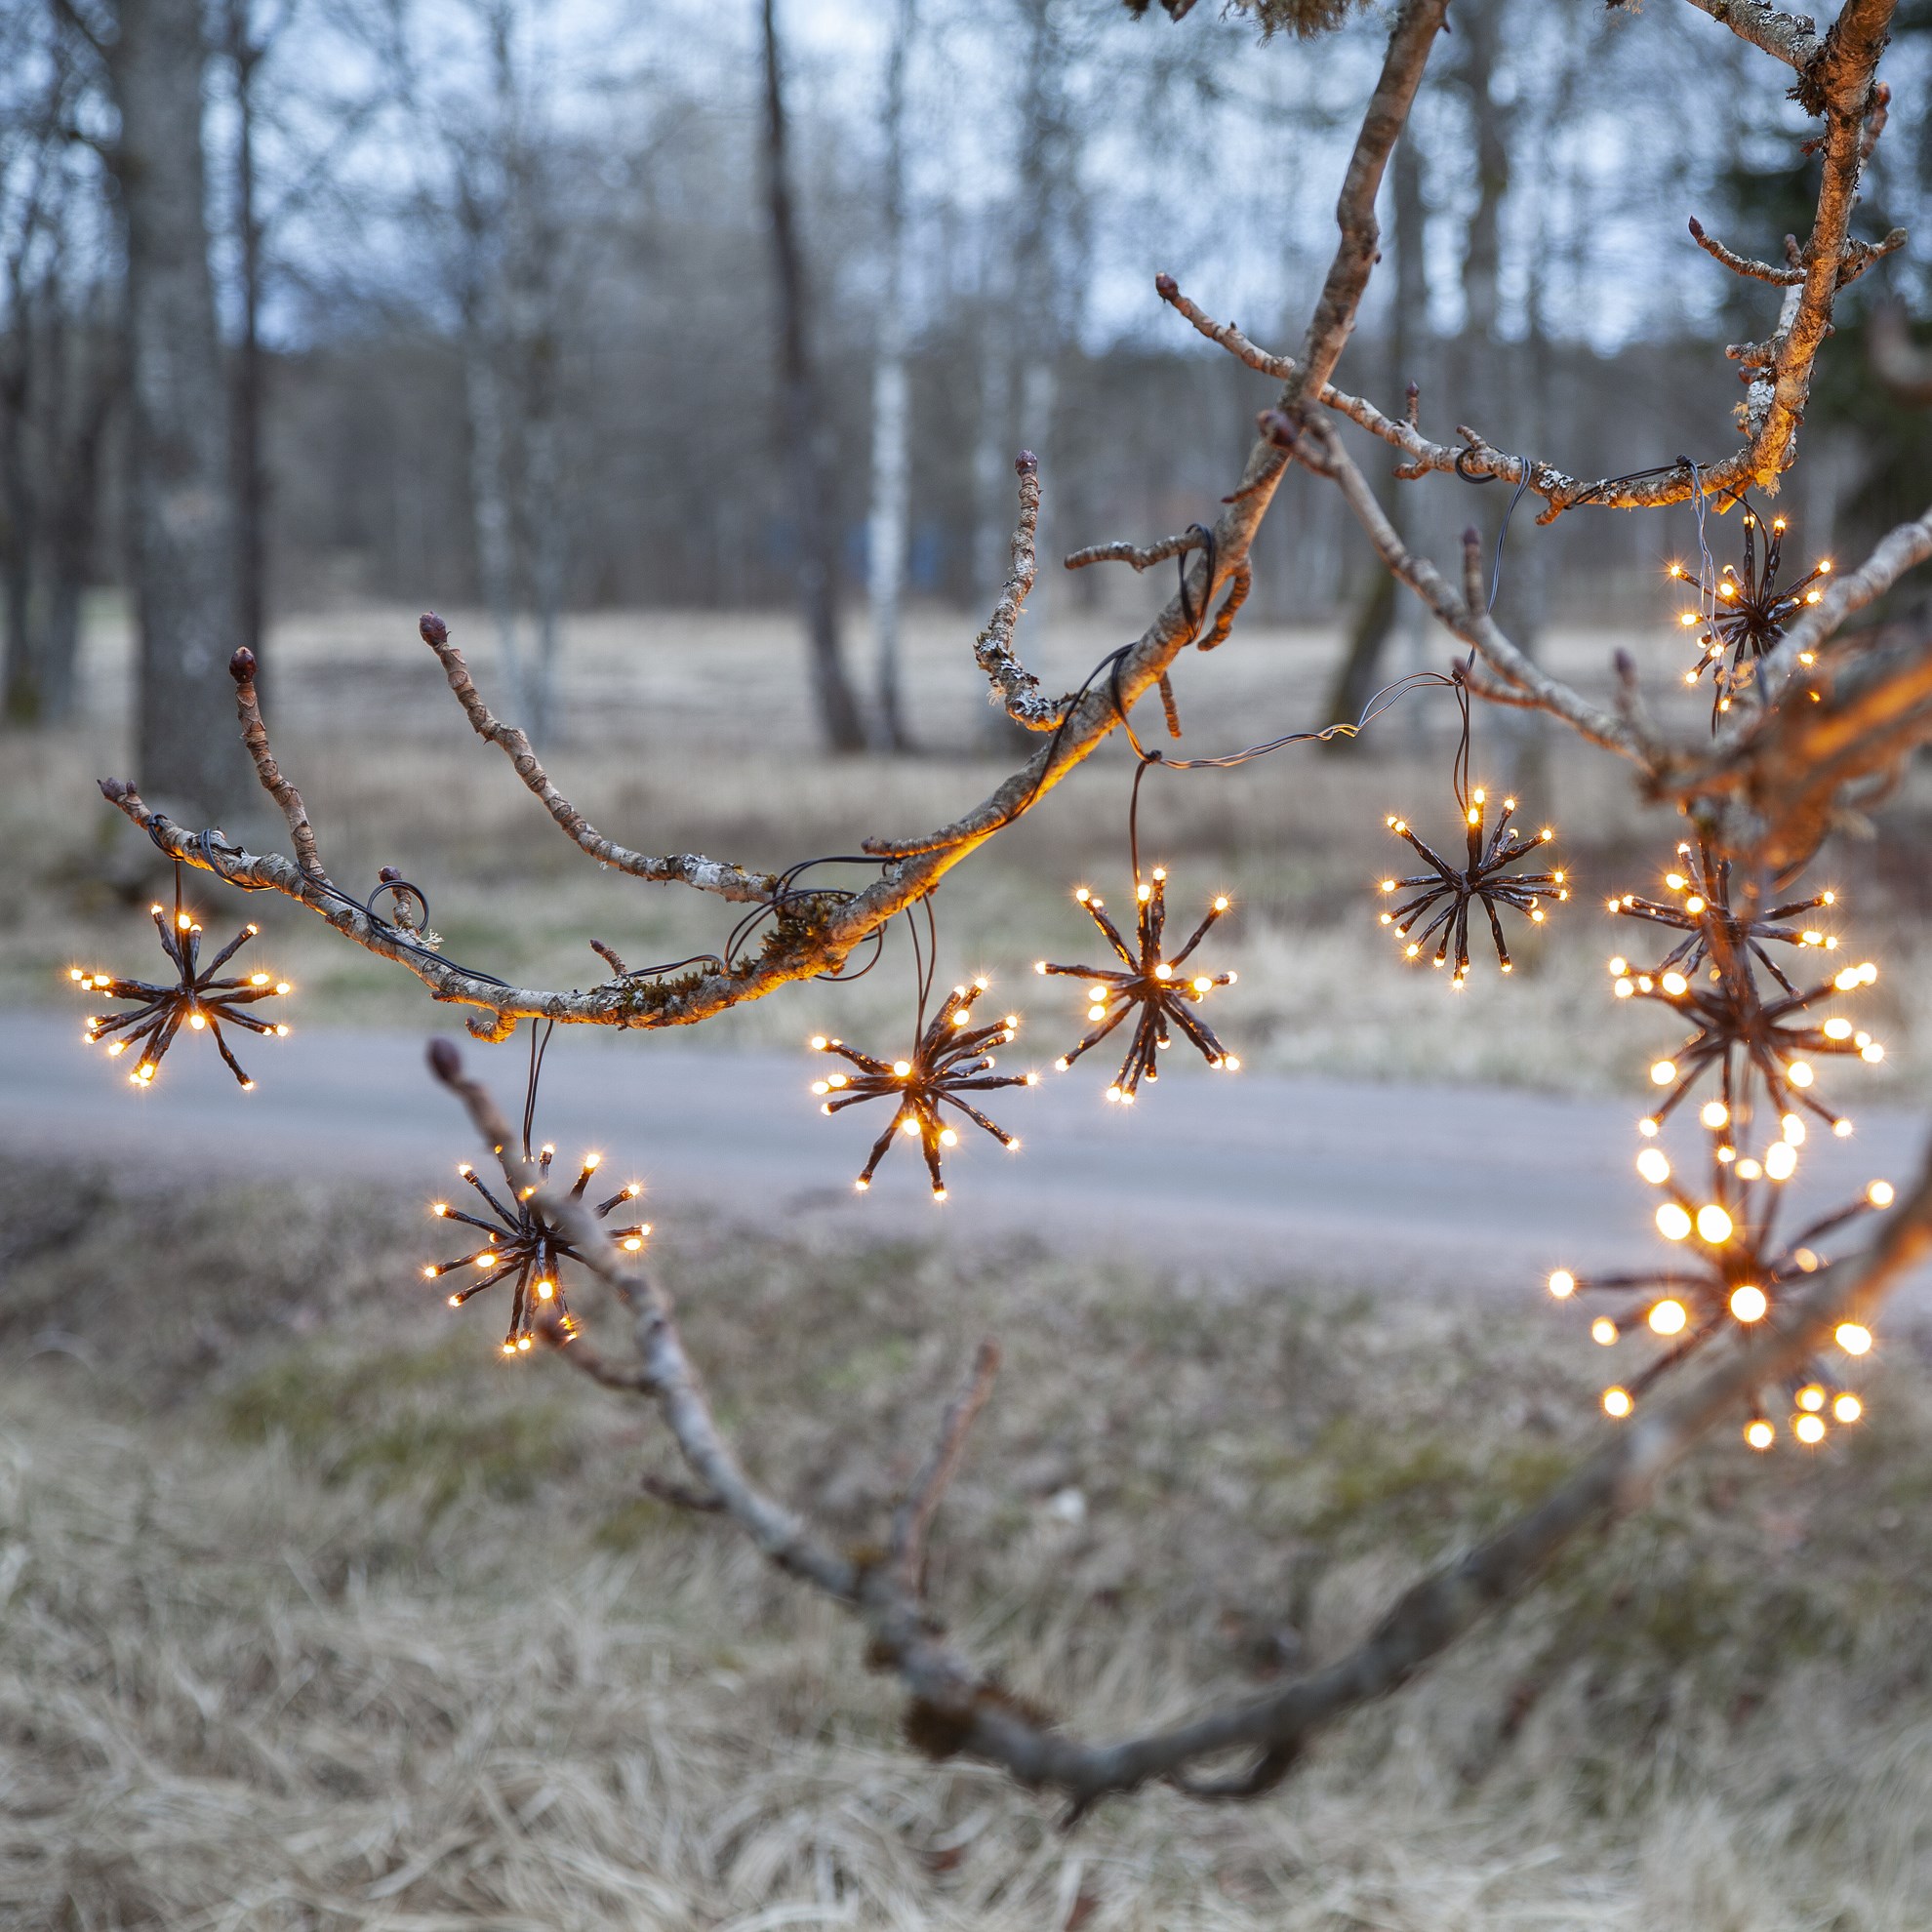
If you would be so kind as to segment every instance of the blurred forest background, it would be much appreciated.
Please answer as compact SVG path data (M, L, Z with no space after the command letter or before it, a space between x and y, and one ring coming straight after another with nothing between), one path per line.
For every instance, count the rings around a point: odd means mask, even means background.
M1018 449L1042 459L1042 567L1019 646L1050 690L1072 686L1169 594L1170 575L1057 568L1069 548L1208 522L1274 388L1200 340L1152 294L1157 270L1268 346L1294 350L1334 241L1334 195L1387 27L1377 9L1306 45L1202 3L1179 25L1102 0L0 0L0 1037L69 1026L73 962L132 960L168 868L92 785L126 771L155 805L285 846L235 741L228 652L255 649L275 744L343 881L395 863L429 892L450 955L535 986L584 982L595 932L635 964L718 945L735 909L583 864L455 707L414 620L444 610L496 712L532 728L563 790L615 838L769 866L949 820L1018 761L969 649L1006 569ZM272 1176L210 1162L164 1078L137 1159L65 1158L10 1092L0 1157L0 1920L30 1927L876 1926L1363 1932L1922 1932L1932 1889L1931 1328L1902 1308L1874 1366L1871 1421L1817 1457L1722 1445L1437 1675L1327 1745L1278 1801L1209 1814L1163 1791L1063 1835L1032 1797L976 1768L912 1759L853 1634L638 1482L657 1437L636 1406L500 1356L417 1278L440 1158L375 1187L315 1164ZM969 1647L1010 1663L1015 1688L1110 1729L1321 1662L1417 1569L1534 1497L1594 1433L1600 1351L1537 1290L1477 1257L1366 1285L1304 1243L1245 1271L1220 1253L1118 1255L1084 1218L1019 1235L901 1238L788 1199L661 1200L653 1252L753 1468L854 1541L876 1526L972 1341L998 1332L1009 1365L935 1550L935 1589ZM1339 380L1450 438L1458 422L1591 477L1733 448L1731 342L1764 336L1779 297L1701 254L1685 220L1762 259L1806 219L1808 129L1777 66L1676 0L1457 0L1383 202L1384 262ZM1600 892L1652 880L1681 828L1612 768L1507 714L1477 718L1479 776L1511 776L1558 825L1579 897L1455 1002L1375 926L1385 812L1444 810L1454 706L1437 692L1349 748L1151 783L1142 825L1187 893L1228 890L1227 1035L1254 1070L1638 1093L1670 1024L1610 1026ZM1808 568L1932 503L1932 0L1907 0L1886 63L1894 97L1855 226L1912 240L1842 296L1782 507ZM1254 598L1225 650L1175 667L1190 753L1325 722L1446 649L1381 571L1334 493L1294 472L1259 539ZM1690 512L1531 519L1510 527L1497 608L1509 632L1586 691L1628 647L1668 723L1703 723L1663 563L1695 543ZM1115 745L945 887L946 955L1035 989L1026 962L1092 935L1067 887L1122 871L1127 761ZM1857 1101L1920 1103L1932 1070L1932 772L1919 767L1832 861L1888 1054ZM262 942L299 986L298 1024L409 1027L368 1102L421 1077L422 987L284 906ZM903 1027L908 987L902 954L856 986L797 987L700 1028L704 1041L792 1051L815 1026ZM1410 541L1445 559L1468 522L1498 532L1509 492L1440 477L1387 489ZM801 1142L801 1179L844 1187L850 1145ZM617 1042L640 1080L692 1034ZM515 1049L484 1066L513 1099Z
M140 585L141 495L169 489L142 456L141 330L129 341L129 221L153 228L148 173L121 158L123 96L179 146L183 111L149 103L128 49L204 31L171 69L206 170L200 203L162 211L173 258L133 287L173 328L173 462L227 493L233 606L218 627L262 654L273 619L360 600L483 609L521 715L543 735L564 614L597 609L774 610L803 596L821 721L833 738L917 736L895 687L893 634L906 600L982 606L1002 575L1017 448L1041 454L1048 507L1043 552L1185 526L1221 488L1261 388L1151 298L1156 268L1261 340L1292 347L1328 239L1340 141L1376 56L1376 25L1264 54L1248 18L1200 10L1179 29L1090 0L794 0L783 9L595 0L16 0L0 19L0 556L6 579L6 713L19 724L65 715L89 593ZM1721 452L1736 381L1717 348L1761 331L1776 295L1726 275L1689 241L1685 214L1764 256L1806 205L1801 114L1751 67L1752 51L1685 11L1485 0L1462 7L1387 189L1385 265L1344 378L1392 407L1413 379L1435 434L1463 421L1588 477ZM1786 508L1809 550L1848 545L1921 504L1932 470L1921 429L1874 377L1865 337L1874 302L1927 306L1932 8L1902 13L1890 128L1866 178L1864 221L1912 228L1912 243L1849 294ZM1401 616L1336 499L1297 474L1261 543L1253 617L1377 632ZM1501 606L1515 635L1578 616L1643 620L1666 543L1655 520L1576 513L1523 547ZM1440 479L1399 493L1409 525L1433 546L1501 505ZM1027 629L1120 591L1093 572L1041 584ZM204 223L206 293L181 254Z

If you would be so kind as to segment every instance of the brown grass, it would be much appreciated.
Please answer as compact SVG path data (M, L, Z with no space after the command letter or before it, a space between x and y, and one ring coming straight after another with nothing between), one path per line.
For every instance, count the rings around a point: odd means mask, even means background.
M918 1762L897 1742L895 1701L833 1614L774 1582L719 1529L648 1501L638 1474L668 1466L649 1415L543 1361L502 1365L488 1309L448 1317L411 1280L424 1231L409 1204L288 1187L160 1198L24 1167L0 1191L0 1341L14 1362L0 1413L0 1922L37 1927L1014 1927L1596 1932L1920 1932L1932 1881L1932 1630L1923 1615L1932 1453L1920 1337L1892 1340L1865 1427L1816 1458L1713 1444L1653 1511L1565 1563L1542 1594L1408 1692L1326 1743L1292 1788L1262 1806L1209 1812L1156 1791L1062 1837L1037 1803L985 1772ZM1332 1653L1405 1576L1538 1490L1590 1434L1587 1348L1565 1320L1345 1295L1301 1272L1253 1281L1099 1270L1049 1248L881 1245L853 1256L736 1229L670 1228L661 1260L720 1409L764 1478L855 1540L873 1536L974 1337L997 1332L1009 1361L937 1537L936 1596L966 1641L1076 1724L1111 1730Z
M1215 938L1214 959L1243 976L1217 1006L1226 1035L1252 1067L1600 1089L1640 1085L1642 1066L1675 1041L1661 1014L1609 1025L1605 957L1645 946L1643 931L1604 917L1599 893L1653 882L1679 831L1671 815L1639 805L1614 760L1564 746L1524 779L1529 811L1557 824L1580 892L1544 936L1523 939L1512 982L1480 965L1468 993L1453 1002L1434 975L1403 966L1375 921L1374 880L1399 850L1382 823L1396 808L1429 830L1454 830L1447 774L1453 708L1439 693L1389 715L1353 756L1297 749L1232 774L1154 774L1143 813L1147 855L1173 864L1178 906L1230 889L1241 910ZM970 663L970 621L929 613L912 626L910 711L932 751L920 757L828 761L814 750L794 629L782 620L629 614L582 619L568 627L563 737L550 761L566 790L609 832L652 850L700 849L759 865L852 849L866 832L925 830L981 797L1010 766L979 749L987 710ZM390 863L427 889L451 955L527 984L584 985L603 974L585 940L603 938L635 966L719 945L738 909L675 887L646 887L600 871L567 846L497 753L471 738L404 611L382 610L297 620L274 637L266 701L279 755L305 791L336 874L366 887ZM139 957L143 943L129 910L158 886L145 843L93 796L92 776L123 767L126 636L108 623L92 634L89 719L60 738L7 740L0 778L0 998L60 999L68 964ZM1095 935L1067 893L1080 879L1118 893L1125 874L1126 759L1108 754L949 878L940 898L946 971L983 967L1025 986L1037 1025L1052 1006L1027 970L1035 957L1086 958ZM1866 1009L1891 1056L1883 1068L1848 1075L1848 1103L1921 1091L1932 1070L1932 775L1916 772L1885 810L1870 842L1842 841L1833 856L1849 943L1887 970ZM1219 750L1316 719L1336 640L1322 632L1255 625L1207 662L1185 662L1179 679L1189 752ZM268 946L300 986L299 1023L409 1023L431 1011L417 983L287 909L269 910ZM795 989L706 1025L695 1037L716 1044L791 1044L833 1023L853 1036L904 1026L908 976L897 950L877 974L850 987ZM1561 632L1547 647L1555 667L1598 687L1613 645L1637 649L1662 705L1696 712L1668 687L1682 640L1662 624L1652 636ZM1127 629L1064 609L1044 669L1051 682L1077 680ZM1511 719L1481 718L1478 769L1495 782L1509 776ZM487 692L501 686L482 624L457 619ZM246 833L286 844L279 823L262 819Z

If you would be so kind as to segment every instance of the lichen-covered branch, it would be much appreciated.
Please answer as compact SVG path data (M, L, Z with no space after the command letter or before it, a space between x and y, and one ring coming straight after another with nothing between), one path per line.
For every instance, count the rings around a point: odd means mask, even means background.
M1003 707L1009 717L1028 730L1049 731L1058 726L1067 700L1041 694L1037 677L1026 671L1012 649L1012 638L1036 574L1035 541L1041 499L1037 458L1024 450L1014 463L1019 482L1019 516L1011 543L1009 574L986 626L976 636L973 655L991 685L990 700Z

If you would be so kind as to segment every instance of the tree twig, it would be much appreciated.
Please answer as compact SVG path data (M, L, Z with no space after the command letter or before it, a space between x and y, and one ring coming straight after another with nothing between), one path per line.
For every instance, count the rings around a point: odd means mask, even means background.
M944 1413L932 1447L893 1513L889 1544L890 1557L905 1587L916 1592L921 1590L926 1539L934 1515L964 1456L967 1435L991 1393L1001 1360L998 1345L988 1338L980 1344L966 1381Z

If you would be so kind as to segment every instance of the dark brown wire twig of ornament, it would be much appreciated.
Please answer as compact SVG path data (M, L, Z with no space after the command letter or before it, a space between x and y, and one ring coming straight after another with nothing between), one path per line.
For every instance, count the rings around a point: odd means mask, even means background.
M539 1321L565 1342L578 1332L565 1296L562 1263L584 1265L582 1253L542 1212L534 1199L548 1178L556 1149L547 1143L533 1153L531 1139L543 1063L554 1021L540 1028L534 1020L520 1140L523 1162L536 1166L537 1183L502 1200L465 1161L456 1171L482 1199L486 1213L472 1215L439 1200L430 1210L437 1218L480 1229L485 1243L467 1255L423 1267L423 1277L433 1281L461 1268L481 1268L483 1275L447 1297L449 1307L458 1308L503 1279L513 1279L511 1309L502 1353L509 1356L530 1350ZM647 1222L611 1229L611 1237L632 1254L640 1251L651 1230ZM631 1183L592 1209L600 1221L642 1193L641 1184ZM602 1161L600 1154L586 1154L568 1197L580 1201Z
M230 1050L222 1030L224 1024L257 1034L288 1035L287 1025L262 1021L242 1009L291 991L289 984L267 973L222 978L220 971L261 929L251 921L203 966L200 961L203 928L183 907L181 865L175 863L175 901L172 921L158 902L149 907L165 954L177 970L177 981L166 985L74 968L69 977L82 988L135 1003L126 1011L110 1016L91 1016L85 1025L88 1043L109 1040L108 1055L116 1059L133 1047L137 1061L129 1081L140 1089L150 1086L167 1052L183 1026L210 1034L221 1058L244 1092L256 1085Z
M858 1070L853 1074L834 1072L812 1084L828 1115L870 1101L889 1098L897 1103L891 1119L874 1144L854 1187L864 1192L899 1136L918 1137L936 1203L948 1197L942 1167L943 1151L957 1144L957 1133L945 1116L949 1107L1013 1151L1021 1143L962 1096L968 1093L1037 1084L1035 1073L994 1074L991 1048L1010 1043L1018 1032L1018 1015L1008 1015L997 1025L974 1027L971 1018L974 1005L990 984L982 977L952 988L929 1025L925 1016L936 969L937 931L929 894L917 903L924 908L928 934L922 945L914 908L907 908L917 988L913 1046L907 1056L889 1063L826 1035L813 1037L813 1050L836 1055Z

